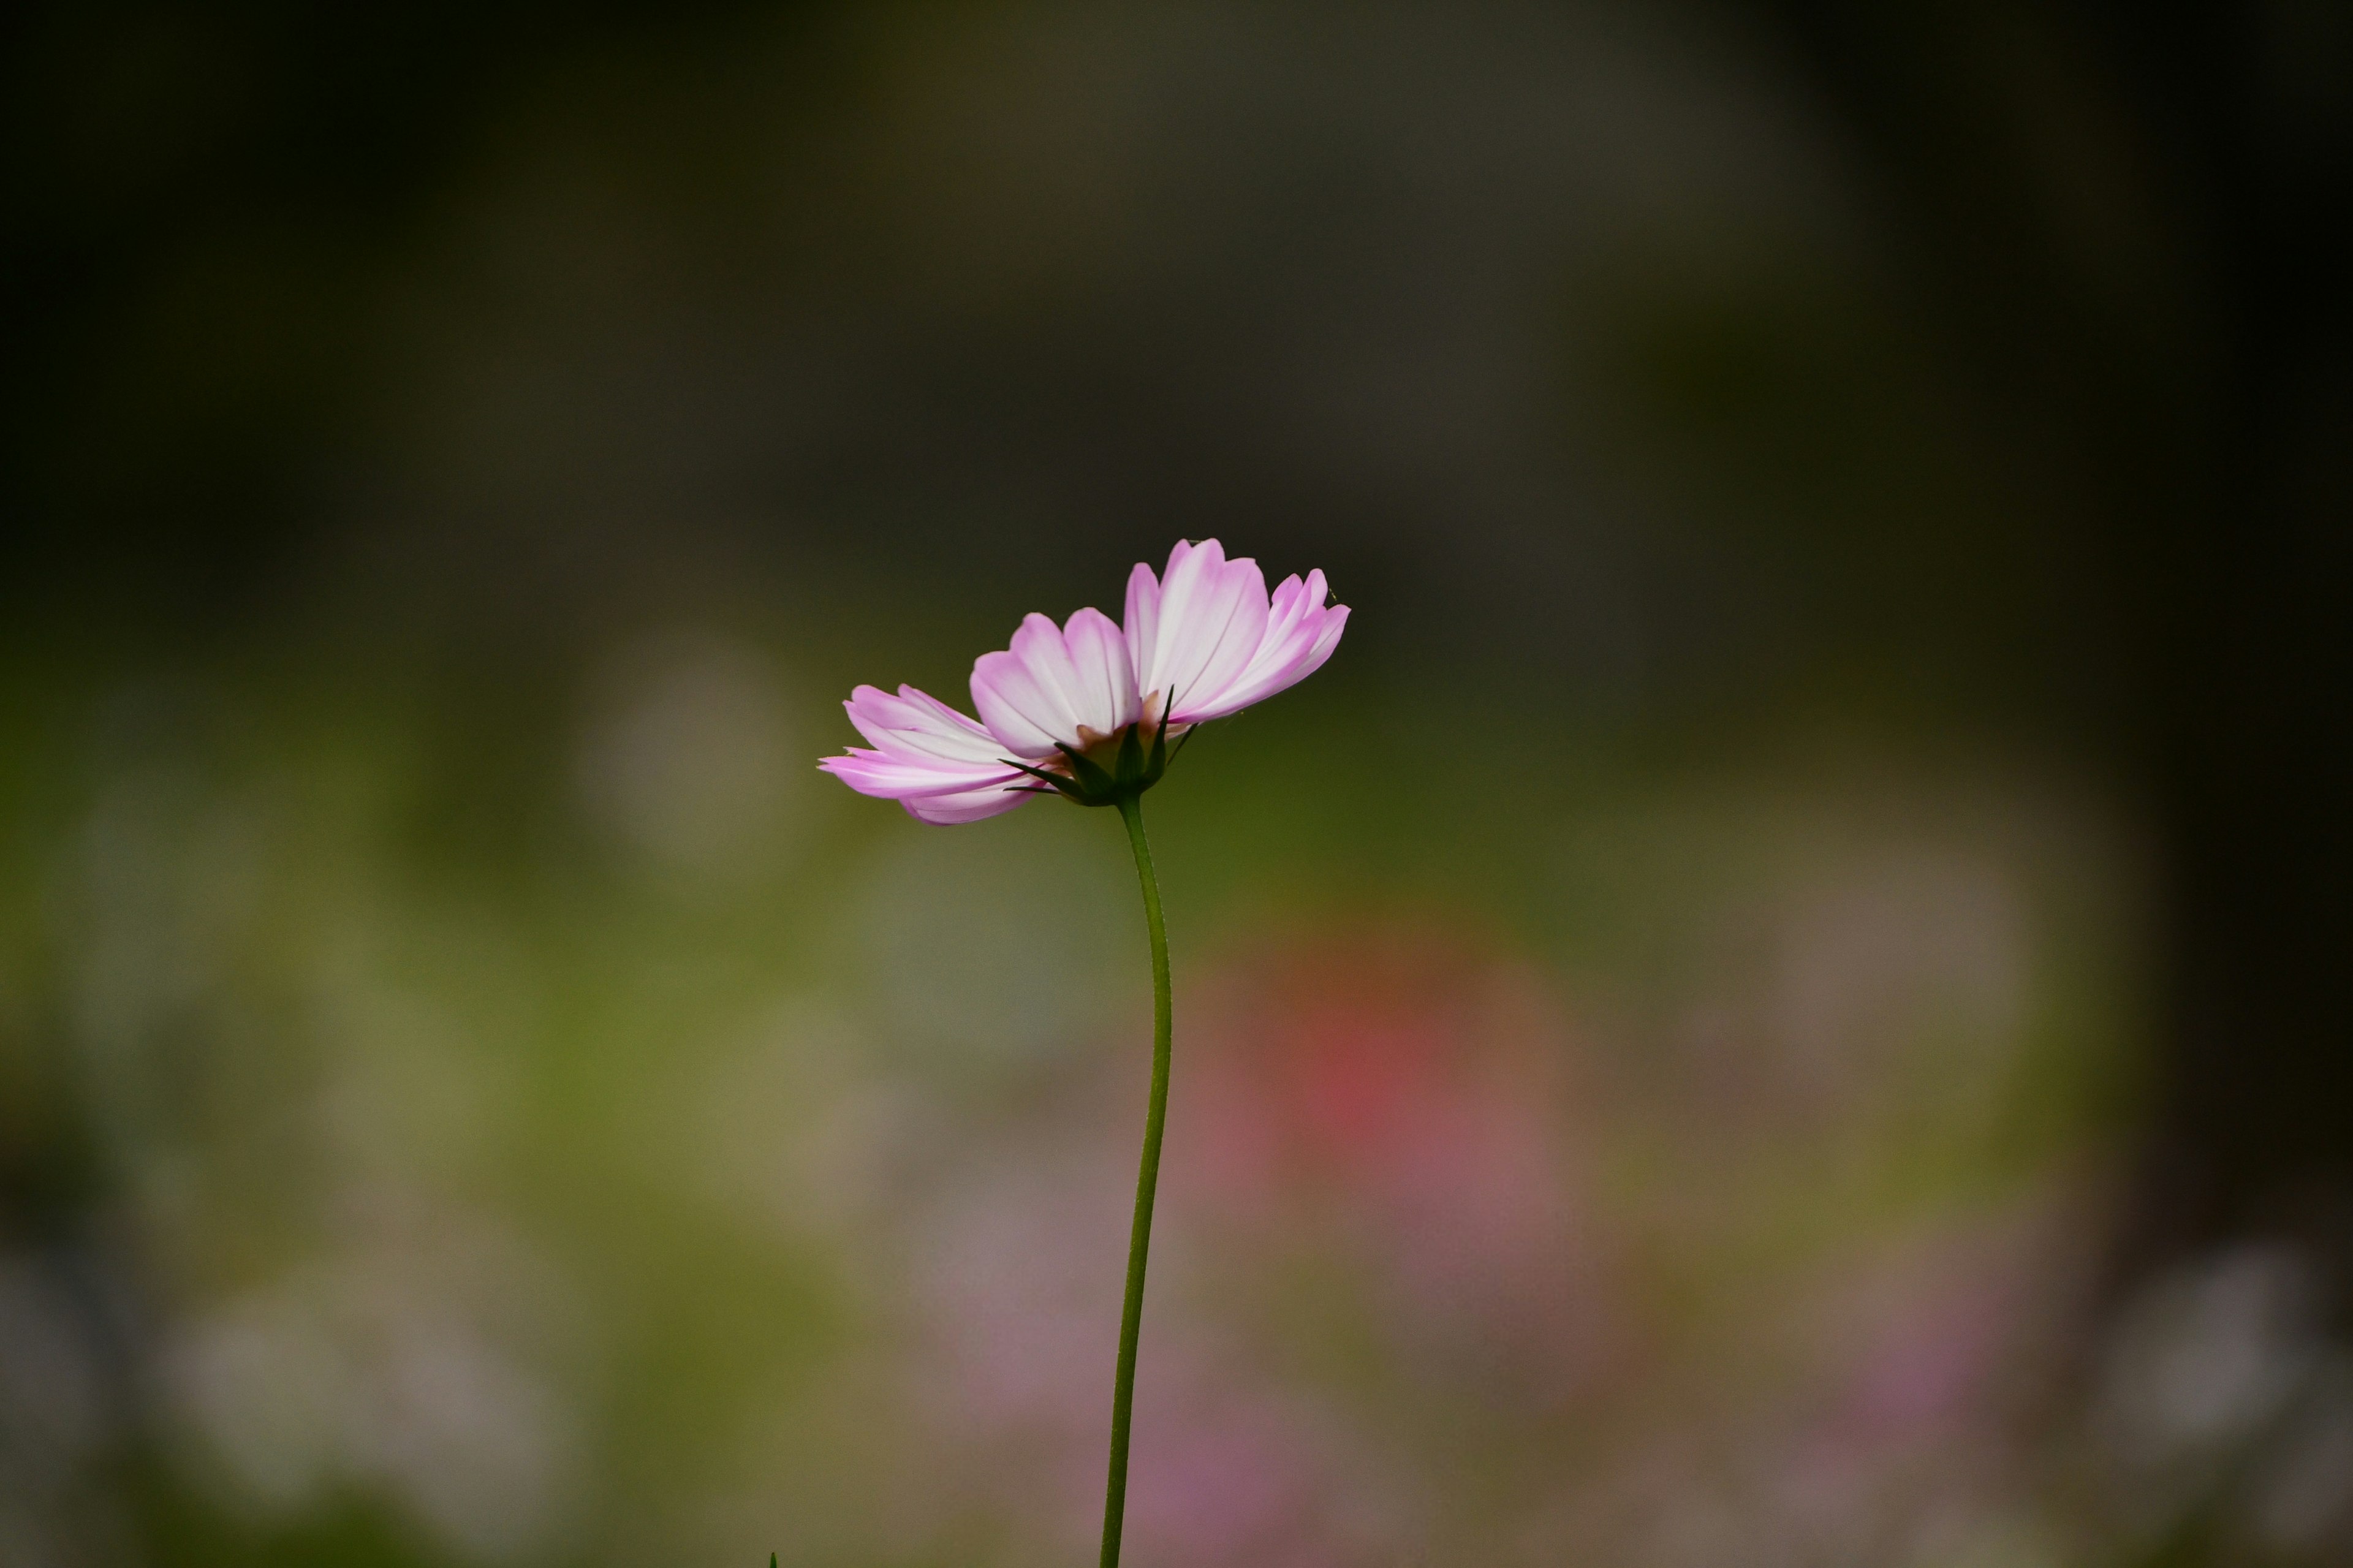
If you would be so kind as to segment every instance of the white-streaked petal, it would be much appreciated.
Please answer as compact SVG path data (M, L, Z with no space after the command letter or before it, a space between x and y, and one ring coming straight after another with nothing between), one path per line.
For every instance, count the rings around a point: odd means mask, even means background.
M976 708L1003 752L1029 758L1054 755L1059 744L1083 745L1086 731L1100 738L1133 721L1139 712L1131 659L1121 630L1100 612L1090 608L1074 613L1064 629L1039 614L1028 616L1006 650L985 655L976 661L971 685Z
M1246 558L1228 562L1218 541L1205 539L1185 554L1172 554L1168 574L1162 580L1153 639L1151 689L1172 693L1181 709L1213 704L1249 663L1265 632L1270 605L1262 576L1255 562Z
M1289 683L1289 672L1312 647L1326 612L1324 604L1328 593L1322 572L1314 571L1303 582L1295 576L1285 579L1274 594L1267 631L1249 665L1219 696L1217 707L1229 713L1257 701Z
M1220 689L1213 690L1202 700L1183 700L1172 718L1182 723L1224 717L1268 698L1305 678L1329 658L1345 625L1346 607L1323 604L1328 591L1320 570L1305 579L1289 578L1277 589L1265 634L1246 668Z
M1050 618L1034 613L1025 618L1008 649L986 654L976 660L971 680L972 695L982 720L1006 750L1018 756L1040 757L1054 754L1058 742L1075 742L1079 720L1071 701L1071 692L1079 684L1060 630Z
M1140 690L1147 696L1167 691L1171 664L1170 654L1174 633L1172 622L1198 591L1198 578L1210 564L1223 565L1222 548L1214 539L1198 546L1181 539L1173 548L1164 571L1155 581L1147 566L1139 564L1130 582L1130 613L1144 612L1129 625L1128 633ZM1139 603L1138 587L1145 589Z
M821 760L818 766L861 793L889 799L949 792L1019 780L1023 775L1001 763L991 765L951 763L939 759L904 759L861 748L852 748L845 754Z
M1281 690L1297 683L1322 668L1339 644L1350 614L1349 606L1334 605L1324 615L1313 644L1305 657L1285 671L1272 689Z
M1262 573L1255 561L1246 558L1229 562L1220 576L1211 616L1194 633L1202 661L1187 684L1197 684L1204 695L1227 692L1250 662L1263 639L1270 616L1270 602Z
M1148 696L1157 689L1152 674L1160 599L1160 583L1148 563L1139 563L1132 570L1127 586L1123 630L1130 655L1132 669L1139 692ZM1190 548L1180 541L1178 552Z
M1150 689L1164 691L1186 672L1178 665L1177 656L1186 642L1188 617L1198 618L1198 606L1212 587L1212 579L1225 565L1221 544L1213 539L1196 545L1181 541L1173 552L1160 581L1157 608L1149 647Z
M844 705L853 723L869 742L888 755L912 760L933 758L971 763L995 763L1002 754L1002 746L989 731L974 720L911 686L902 685L896 697L870 685L860 685Z
M901 802L910 815L930 825L951 826L975 822L1016 809L1041 797L1021 786L1028 782L1016 774L1016 786L997 785L944 795L907 797Z
M1140 714L1138 690L1126 642L1119 626L1101 612L1089 606L1074 613L1066 624L1062 638L1078 684L1072 705L1081 724L1099 736L1107 736L1134 721Z

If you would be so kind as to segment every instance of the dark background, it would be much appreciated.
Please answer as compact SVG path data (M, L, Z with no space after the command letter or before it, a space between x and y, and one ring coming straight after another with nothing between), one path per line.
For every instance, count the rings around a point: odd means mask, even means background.
M0 968L0 1356L23 1417L0 1417L0 1558L11 1562L648 1561L780 1549L808 1563L991 1561L1051 1542L976 1504L891 1534L885 1501L811 1533L805 1501L715 1514L656 1456L697 1418L613 1390L728 1387L772 1269L818 1275L865 1244L712 1240L710 1272L658 1261L663 1198L601 1246L534 1162L601 1159L596 1138L490 1131L509 1156L434 1177L448 1193L514 1196L575 1277L675 1269L746 1305L584 1352L582 1447L542 1529L482 1525L379 1436L342 1471L221 1466L175 1328L309 1255L294 1190L329 1179L271 1099L323 1060L303 1010L354 979L274 980L273 953L359 887L423 931L456 907L491 949L565 950L544 1011L611 1016L586 979L648 962L641 921L682 948L776 942L835 976L828 917L905 822L814 794L785 827L744 801L849 736L827 705L853 680L913 679L946 697L1024 610L1111 603L1128 563L1209 533L1280 574L1322 564L1358 618L1331 670L1193 759L1198 816L1163 818L1256 868L1196 868L1202 948L1371 952L1431 925L1531 963L1571 1018L1617 1016L1641 965L1591 932L1677 923L1791 798L1825 821L1981 821L2084 931L2087 1009L2051 1049L2083 1080L2040 1143L2070 1194L2021 1279L2050 1281L1997 1418L1999 1529L1905 1534L1936 1489L1793 1512L1661 1500L1534 1415L1570 1484L1488 1461L1407 1471L1500 1533L1486 1542L1305 1502L1271 1526L1137 1561L1771 1561L1628 1519L1751 1518L1725 1537L1798 1561L2323 1562L2348 1549L2353 1170L2346 596L2353 416L2346 203L2353 141L2353 23L2341 6L1754 5L1426 7L26 6L7 21L5 689L8 956ZM1641 837L1665 856L1554 908L1547 835ZM608 1092L554 1065L478 1091L544 1129ZM855 1291L797 1311L802 1368L851 1365ZM2181 1393L2176 1446L2116 1438L2118 1381ZM807 1376L731 1392L730 1424L824 1401ZM1054 886L990 859L978 877L1017 925ZM1687 1420L1706 1450L1776 1440L1702 1402ZM279 936L116 941L111 877L152 929ZM265 1335L229 1379L307 1377ZM970 1095L1060 1104L1031 1066ZM615 871L598 821L670 868ZM892 1047L849 1076L934 1081ZM604 703L630 762L595 783ZM296 831L320 791L364 827ZM1696 1289L1737 1298L1748 1266L1726 1254ZM888 1015L891 970L840 984ZM1033 810L999 839L1084 831ZM1678 1069L1702 1096L1739 1054ZM1650 801L1714 803L1635 830ZM1697 1136L1662 1112L1660 1160ZM1626 1223L1672 1261L1680 1232ZM263 826L207 827L224 798Z

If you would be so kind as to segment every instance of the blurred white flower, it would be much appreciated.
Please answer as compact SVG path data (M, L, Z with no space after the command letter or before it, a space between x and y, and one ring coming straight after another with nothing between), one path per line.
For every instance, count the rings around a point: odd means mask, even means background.
M2311 1285L2305 1268L2294 1255L2276 1248L2247 1247L2199 1262L2153 1285L2132 1309L2110 1348L2103 1403L2108 1434L2128 1464L2158 1466L2213 1456L2250 1438L2279 1413L2313 1367L2319 1345L2306 1319Z
M577 1453L575 1417L545 1368L533 1364L551 1316L543 1269L489 1226L463 1223L454 1244L385 1237L290 1270L272 1283L186 1318L168 1333L163 1354L164 1378L176 1409L229 1496L269 1517L296 1517L340 1487L374 1490L416 1517L452 1549L473 1561L502 1562L547 1544L562 1519Z
M791 722L786 684L772 662L753 647L705 631L649 637L620 649L592 694L592 714L575 764L581 798L590 816L620 841L662 869L718 878L769 864L785 841L807 783Z

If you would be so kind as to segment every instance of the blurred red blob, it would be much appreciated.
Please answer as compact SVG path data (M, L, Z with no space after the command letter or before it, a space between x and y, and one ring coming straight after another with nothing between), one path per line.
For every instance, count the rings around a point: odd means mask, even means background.
M1557 1392L1588 1360L1600 1322L1596 1239L1575 1130L1578 1115L1567 1029L1533 966L1434 923L1397 921L1263 945L1218 975L1193 1020L1180 1020L1179 1111L1171 1119L1180 1190L1208 1215L1290 1250L1337 1248L1373 1277L1369 1284L1405 1338L1432 1350L1472 1351L1493 1370Z

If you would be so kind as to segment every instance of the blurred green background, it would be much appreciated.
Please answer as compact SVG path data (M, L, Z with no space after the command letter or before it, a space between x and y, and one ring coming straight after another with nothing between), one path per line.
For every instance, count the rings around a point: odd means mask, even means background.
M979 826L931 830L818 774L852 683L912 681L949 700L1027 610L1118 609L1126 567L1205 535L1282 574L1323 566L1355 619L1314 681L1202 734L1150 803L1178 982L1174 1103L1139 1392L1128 1560L1152 1564L2316 1565L2353 1561L2353 1071L2348 1068L2347 513L2353 395L2344 292L2353 29L2340 7L1749 4L295 5L23 7L5 25L8 559L0 627L0 1565L716 1563L963 1568L1091 1561L1149 1026L1143 927L1116 823L1051 802Z

